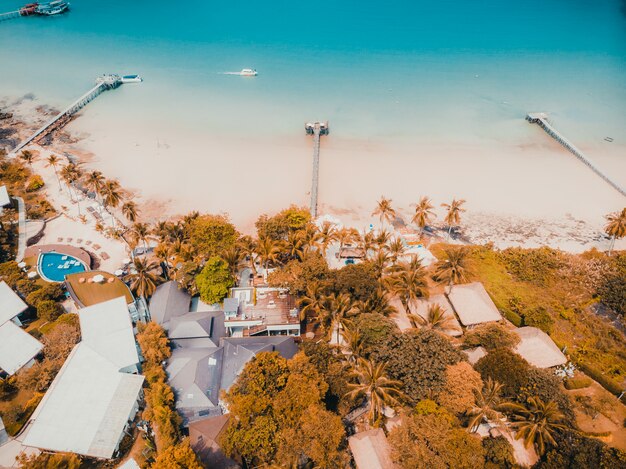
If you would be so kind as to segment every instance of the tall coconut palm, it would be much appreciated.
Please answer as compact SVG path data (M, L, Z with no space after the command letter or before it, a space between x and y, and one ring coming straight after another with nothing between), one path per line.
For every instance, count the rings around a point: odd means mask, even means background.
M102 189L103 201L106 210L109 207L116 208L120 203L122 199L122 194L120 185L118 181L114 180L105 181ZM111 212L112 224L113 227L115 224L115 218Z
M425 228L427 226L431 223L435 216L434 207L430 199L424 196L419 201L415 208L415 212L412 219L412 223L416 224L420 229L420 236L422 235Z
M134 223L137 219L139 214L139 210L136 203L132 200L128 200L122 204L121 210L126 219L132 223Z
M72 197L72 186L77 182L83 177L83 173L79 166L71 162L62 168L61 172L61 176L64 180L68 186L71 199ZM81 212L80 207L80 201L78 195L76 195L76 199L78 210L79 216Z
M353 374L357 380L357 383L348 384L351 389L346 395L351 398L356 398L364 394L369 402L369 420L371 425L377 425L381 417L386 406L394 406L399 404L399 400L403 398L404 396L400 389L403 384L399 381L393 380L388 377L386 373L386 367L384 363L377 364L373 362L360 358L357 362L356 368Z
M607 222L605 226L605 231L611 238L611 242L608 255L611 255L616 239L620 239L626 236L626 208L623 208L621 211L612 213L606 216Z
M448 285L448 293L450 292L454 284L462 283L467 281L469 276L468 258L468 253L467 248L462 248L446 249L445 252L446 258L440 260L436 263L433 277L440 282Z
M59 191L61 191L62 190L61 181L58 174L57 165L59 164L59 160L57 156L53 154L52 154L47 158L47 162L46 166L48 167L52 167L53 169L59 185Z
M290 231L284 244L290 257L294 259L302 259L305 251L305 243L302 238L299 232L294 231Z
M105 179L101 171L94 170L88 173L85 180L85 184L87 188L93 192L97 197L101 197L103 188L105 183Z
M263 237L258 240L256 251L263 265L266 276L270 264L276 263L278 261L281 251L281 243L269 237Z
M131 229L131 231L133 238L137 243L142 242L144 247L144 251L147 251L147 241L151 232L149 225L145 223L134 223Z
M31 170L33 169L32 164L36 158L34 154L29 150L23 150L19 156L19 157L30 166Z
M306 293L297 300L298 307L300 308L300 319L303 320L309 315L319 318L326 306L327 300L324 294L324 289L319 282L314 281L309 283L306 289Z
M482 423L488 421L499 426L502 426L503 410L517 409L516 405L502 399L501 394L503 385L489 378L488 378L482 390L474 390L474 396L475 400L474 404L467 414L470 418L468 428L471 433L475 432Z
M384 229L382 229L377 233L376 238L376 243L378 247L379 251L385 248L390 241L391 239L391 234L388 230Z
M515 421L512 426L517 430L516 439L523 439L526 447L532 444L540 455L544 453L546 448L546 444L557 445L552 434L557 430L565 430L567 426L562 423L564 419L564 415L558 408L557 404L553 401L545 402L538 397L529 397L527 406L519 406L514 416Z
M398 296L407 314L410 314L410 304L419 298L428 298L429 294L425 269L418 263L411 262L398 265L392 274L386 278L386 282L388 290L392 295Z
M308 223L305 227L297 231L297 236L302 240L304 253L308 252L311 248L319 248L320 246L321 236L320 232L316 226L312 223Z
M155 290L160 277L154 272L158 267L158 263L142 258L135 258L131 265L130 272L126 277L131 283L131 289L137 296L145 298L151 296Z
M445 314L444 309L438 304L431 304L428 308L426 318L424 318L418 314L412 315L408 317L423 329L432 330L444 333L459 330L453 318Z
M337 294L333 293L327 298L329 302L328 309L333 318L332 322L334 323L337 333L337 343L339 343L340 333L350 315L355 312L354 303L350 295L346 293Z
M249 235L245 235L240 238L238 242L239 247L253 274L256 275L256 266L255 261L257 244L255 240Z
M235 245L235 246L229 248L222 252L221 255L222 259L228 264L229 271L233 279L238 279L238 274L241 267L244 259L244 255L242 251L239 246Z
M325 221L322 225L319 231L320 239L320 246L322 255L326 258L326 253L328 248L333 242L337 241L337 229L335 225L327 221Z
M363 233L360 237L359 246L363 251L365 258L368 259L372 251L377 247L376 236L372 231L368 231Z
M444 220L448 227L448 239L450 238L451 230L453 226L458 226L461 220L460 215L466 210L462 206L466 201L463 199L453 199L450 204L442 203L442 207L446 208L447 212Z
M381 199L377 203L376 209L372 212L372 216L378 216L381 223L386 220L390 225L394 221L396 217L396 213L395 209L391 205L392 200L381 196Z
M387 317L395 312L395 310L389 303L386 292L380 285L365 301L357 301L355 305L355 310L362 314L367 313L373 313L380 314Z
M381 250L377 252L376 256L373 258L371 262L378 279L381 279L386 273L389 267L390 263L390 257L386 252Z
M347 359L348 363L354 366L357 363L359 358L363 358L365 351L365 345L363 336L359 330L351 324L349 325L346 324L342 332L343 341L344 343L343 352Z
M405 247L401 238L396 238L387 245L387 249L391 259L392 263L397 263L399 257L403 255L405 251Z

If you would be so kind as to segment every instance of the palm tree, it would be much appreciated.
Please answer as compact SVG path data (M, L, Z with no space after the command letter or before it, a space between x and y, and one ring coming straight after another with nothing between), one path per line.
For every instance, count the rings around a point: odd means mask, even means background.
M453 318L447 315L442 307L438 303L429 305L426 318L424 318L418 314L414 315L409 315L410 319L424 329L437 331L445 333L449 331L454 331L458 330Z
M145 298L153 294L159 280L159 276L153 272L158 268L158 263L142 258L135 258L129 273L126 278L131 282L131 290L139 296Z
M139 211L136 203L131 200L127 200L129 201L124 202L121 208L122 212L129 222L134 223L137 219Z
M376 241L375 241L378 246L379 250L384 249L387 245L389 242L391 238L391 233L385 229L381 229L376 236Z
M306 293L297 300L298 307L300 308L300 320L304 320L308 313L318 318L319 318L326 305L326 298L324 294L323 288L319 282L314 281L308 284L306 289Z
M35 155L29 150L25 150L23 151L22 151L19 157L25 162L28 163L32 171L32 164L35 159Z
M239 247L244 257L249 264L249 266L254 275L256 275L256 268L255 261L257 244L255 240L249 235L245 235L240 238L238 242Z
M114 180L107 180L104 184L102 190L103 198L103 202L106 210L109 207L116 208L121 201L122 197L120 185L118 181ZM111 212L112 224L113 227L115 224L115 218Z
M375 235L372 231L368 231L363 233L360 237L359 244L360 247L363 251L365 258L368 259L370 251L373 251L377 244Z
M321 252L324 258L326 257L326 253L329 245L336 241L337 241L337 229L334 224L327 221L325 221L319 231L320 242Z
M605 231L611 238L611 242L608 254L611 255L616 239L620 239L626 236L626 208L624 208L619 212L615 212L610 214L606 216L607 222L605 226Z
M318 248L321 240L321 235L319 231L315 225L309 222L304 228L297 231L297 235L301 240L303 244L303 251L304 253L308 252L311 248Z
M466 211L462 206L466 201L463 199L454 199L450 204L442 203L441 205L446 208L447 212L445 219L445 221L448 226L448 239L450 238L451 230L453 226L458 226L460 223L460 214Z
M61 172L61 176L64 180L68 186L70 193L70 197L72 197L72 185L78 181L82 178L83 174L82 170L74 163L71 162L62 168ZM81 212L80 207L80 201L77 195L76 198L79 216Z
M377 253L375 258L371 262L378 279L381 279L388 269L390 260L389 256L386 252L381 250Z
M513 428L517 429L516 439L523 439L526 447L533 444L540 455L544 453L546 448L546 444L556 445L553 435L555 430L565 430L567 426L563 424L564 416L554 401L544 402L538 397L530 397L528 400L528 407L519 406L514 418L517 421L513 423Z
M289 256L294 259L302 259L305 251L305 244L299 231L289 231L287 239L284 245L288 251Z
M381 196L381 199L379 200L375 209L372 213L373 216L378 215L382 225L384 219L390 224L394 221L396 217L396 213L391 204L392 200Z
M229 269L232 278L237 279L239 270L242 265L242 262L245 256L239 246L236 245L224 251L221 255L222 259L227 262Z
M355 366L359 358L362 358L365 352L365 345L363 336L360 331L351 324L347 327L344 327L342 334L344 341L344 349L343 353L347 356L347 362Z
M410 315L410 304L419 298L428 298L429 294L425 270L421 265L419 262L404 263L397 266L393 274L388 277L386 282L390 293L394 295L398 296L407 314Z
M145 223L134 223L131 229L133 237L137 243L141 241L144 247L144 251L147 251L147 241L151 231L149 225Z
M57 156L53 154L52 154L47 158L47 162L46 166L49 167L53 167L53 169L59 185L59 191L63 190L62 189L61 182L58 174L57 167L58 163L59 165L59 160Z
M429 198L424 196L420 200L416 206L414 215L412 219L412 223L416 224L420 229L420 238L423 233L425 227L431 223L435 216L433 209L434 207L431 202Z
M281 251L281 243L269 237L263 237L259 239L257 244L256 251L259 257L263 263L265 274L267 276L267 271L270 264L277 262Z
M357 301L355 304L355 310L361 313L376 313L384 316L388 316L394 313L395 309L389 304L385 290L380 286L364 301Z
M337 231L336 236L337 241L340 243L339 250L341 251L345 245L350 244L355 241L355 239L358 235L358 231L350 228L343 228Z
M369 402L370 407L369 414L369 420L371 425L375 425L383 413L384 407L392 405L399 405L399 399L405 397L400 390L402 383L398 381L388 378L385 371L386 367L384 363L377 364L360 358L358 359L356 368L353 374L357 379L357 383L348 384L351 389L347 394L347 397L354 398L364 394Z
M387 247L388 251L391 259L394 264L399 260L397 259L404 254L405 250L404 244L400 238L395 238Z
M445 252L447 258L437 262L433 277L439 282L447 284L450 292L453 284L463 283L467 281L469 274L469 268L467 264L467 257L468 251L464 248L457 248L453 249L446 249Z
M350 295L346 293L337 294L333 293L327 298L329 302L328 306L337 330L337 343L339 343L340 332L345 323L345 322L349 315L355 311L354 304Z
M103 175L100 171L95 170L88 173L86 177L85 183L88 189L92 191L97 197L101 196L103 188L105 183L105 179Z
M503 385L489 378L488 378L482 390L474 390L475 402L473 406L467 413L470 418L468 428L471 433L476 432L481 423L488 421L502 426L503 411L508 409L517 408L515 404L505 401L501 397L501 392Z

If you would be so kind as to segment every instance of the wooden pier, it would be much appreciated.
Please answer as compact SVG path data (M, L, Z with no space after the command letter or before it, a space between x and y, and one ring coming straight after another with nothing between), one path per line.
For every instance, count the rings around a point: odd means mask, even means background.
M567 149L592 170L606 182L623 195L626 196L626 190L613 180L600 169L579 149L552 126L548 121L548 117L546 113L530 113L526 115L526 120L531 123L539 125L544 131Z
M104 91L116 88L122 84L122 80L120 76L111 74L112 75L103 75L96 80L96 85L58 114L47 122L26 139L19 143L9 154L9 156L14 156L27 145L36 139L43 137L66 123L72 115L76 113Z
M15 11L0 14L0 22L16 18L17 18L23 15L21 13L19 10Z
M320 138L323 135L328 135L329 131L328 122L312 122L304 124L306 133L313 136L314 147L313 158L313 169L311 193L310 212L313 218L317 218L318 196L319 170Z

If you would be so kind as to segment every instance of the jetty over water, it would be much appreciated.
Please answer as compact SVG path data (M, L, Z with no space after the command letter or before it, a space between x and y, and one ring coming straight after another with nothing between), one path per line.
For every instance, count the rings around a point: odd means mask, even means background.
M313 136L314 147L313 162L313 170L311 194L310 211L312 217L317 218L318 194L319 170L320 136L329 134L329 130L328 122L310 122L305 124L305 129L306 133Z
M626 190L614 181L597 166L580 150L571 142L566 138L549 123L547 114L542 112L537 113L531 113L527 114L526 119L528 122L539 125L544 131L567 149L592 170L606 182L623 195L626 196Z
M107 74L101 76L96 79L96 85L80 97L57 115L48 121L31 135L16 146L8 156L14 156L22 149L36 139L41 138L47 135L51 132L59 128L67 123L71 117L103 92L110 89L114 89L121 85L123 81L119 75L111 74Z

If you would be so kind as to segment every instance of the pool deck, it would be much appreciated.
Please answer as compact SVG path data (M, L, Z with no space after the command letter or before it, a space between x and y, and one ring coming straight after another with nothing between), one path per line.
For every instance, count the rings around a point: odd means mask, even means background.
M50 252L54 252L65 255L71 256L79 260L90 269L92 264L90 254L81 248L63 244L48 244L46 245L36 245L28 247L25 251L24 258L38 258L39 255Z

